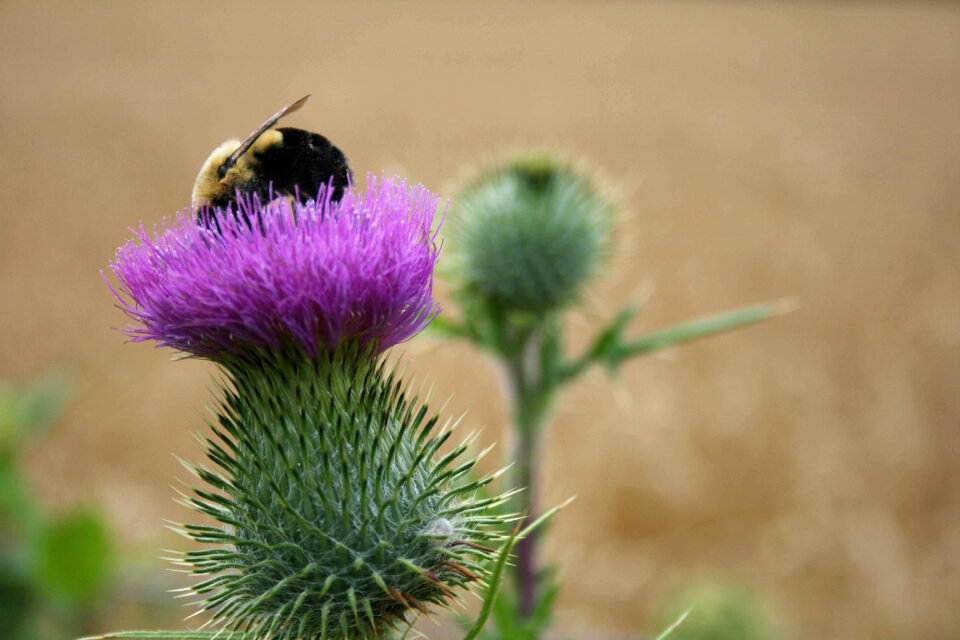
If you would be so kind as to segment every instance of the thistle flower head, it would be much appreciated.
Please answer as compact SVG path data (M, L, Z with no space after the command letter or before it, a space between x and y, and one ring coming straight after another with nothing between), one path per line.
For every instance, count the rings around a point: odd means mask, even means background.
M224 631L280 640L347 640L382 637L387 628L432 604L447 605L458 587L487 578L486 565L505 517L492 510L508 497L483 498L478 493L494 476L478 480L468 477L477 459L463 459L467 444L439 453L451 431L436 429L438 422L376 354L420 331L438 310L432 296L432 275L438 252L433 224L439 198L421 187L370 178L365 196L350 190L337 204L324 194L309 203L242 201L238 210L180 216L149 234L144 227L118 252L111 266L121 285L116 293L125 312L138 323L126 331L134 341L149 340L216 361L224 376L206 449L209 467L187 465L207 485L183 501L212 519L213 524L184 525L180 532L207 546L184 554L181 562L204 579L191 588Z
M350 191L337 203L321 190L319 197L302 205L278 199L265 204L254 198L242 202L235 214L221 212L214 225L198 225L194 217L184 213L149 233L142 224L135 237L118 250L111 267L121 286L115 293L123 310L137 323L124 330L133 341L151 340L195 355L212 358L252 347L280 347L292 341L311 355L323 348L333 350L343 343L373 344L380 352L419 333L439 310L432 296L432 273L438 254L433 224L439 198L421 186L411 187L399 180L379 180L370 176L365 195Z
M607 254L615 205L587 174L563 159L549 154L525 154L481 172L467 184L455 201L453 220L455 275L462 292L492 308L505 311L523 311L541 314L560 308L576 300L586 283L595 275Z

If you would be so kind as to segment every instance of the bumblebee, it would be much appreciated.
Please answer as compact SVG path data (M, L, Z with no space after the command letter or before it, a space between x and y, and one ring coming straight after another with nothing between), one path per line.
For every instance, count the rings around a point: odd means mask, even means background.
M310 96L308 95L280 110L242 141L235 139L227 140L211 153L197 176L192 193L192 200L195 207L225 208L236 203L237 193L255 195L264 203L271 197L282 196L296 198L301 202L316 197L321 186L329 183L333 189L332 200L338 201L353 177L345 155L324 136L296 128L284 128L272 129L279 119L301 108Z

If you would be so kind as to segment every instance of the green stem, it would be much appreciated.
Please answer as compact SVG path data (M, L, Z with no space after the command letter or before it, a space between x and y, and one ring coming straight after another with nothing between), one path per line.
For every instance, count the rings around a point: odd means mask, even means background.
M536 531L519 541L516 548L516 568L517 591L519 598L519 610L521 618L528 618L533 612L539 597L539 586L537 582L539 571L537 566L536 551L538 536ZM517 485L525 488L520 495L522 512L527 514L527 519L534 518L536 513L537 486L536 481L536 464L539 435L536 431L519 432L516 457L518 465L518 473Z
M517 510L526 516L526 521L534 521L537 517L539 443L541 429L546 419L552 388L541 371L539 354L542 336L539 331L524 331L511 342L511 353L505 357L508 381L512 392L514 432L516 439L514 451L514 468L515 486L524 488L517 496ZM536 559L538 532L532 531L516 544L516 570L515 574L519 613L522 619L530 618L540 597L538 581L539 571Z

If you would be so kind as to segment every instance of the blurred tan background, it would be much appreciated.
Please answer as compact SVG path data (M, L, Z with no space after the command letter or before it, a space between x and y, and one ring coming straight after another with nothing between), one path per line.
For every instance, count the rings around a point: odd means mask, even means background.
M75 395L60 428L30 459L32 479L54 509L81 500L100 500L127 543L154 557L159 547L184 546L161 522L192 517L173 501L172 478L186 476L171 454L199 458L192 434L202 428L212 369L200 361L170 362L173 352L129 344L112 328L125 324L99 274L139 220L151 224L187 205L194 175L210 150L228 136L243 136L282 105L310 92L314 99L286 124L323 132L346 151L356 172L398 173L447 194L463 166L519 144L550 144L590 158L627 192L630 214L619 229L619 257L572 327L573 346L582 345L597 322L649 285L655 292L634 328L637 333L690 317L762 300L796 295L802 308L790 317L629 364L612 388L599 373L569 393L545 444L545 501L579 497L556 521L546 554L564 565L560 627L639 634L651 630L650 608L667 590L694 575L736 576L755 584L801 638L960 638L960 53L960 6L948 3L451 3L433 2L289 3L6 3L0 12L0 380L24 381L63 367L75 374ZM432 382L450 417L463 413L485 443L503 438L504 409L496 373L469 348L419 338L405 348L417 377Z

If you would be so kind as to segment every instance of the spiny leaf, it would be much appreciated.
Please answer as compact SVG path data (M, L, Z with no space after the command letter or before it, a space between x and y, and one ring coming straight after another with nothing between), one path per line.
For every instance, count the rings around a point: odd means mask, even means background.
M472 627L462 640L475 640L484 627L494 605L501 581L511 552L517 542L528 535L560 510L569 504L573 497L561 504L552 508L521 530L515 530L502 545L486 591L481 611Z

